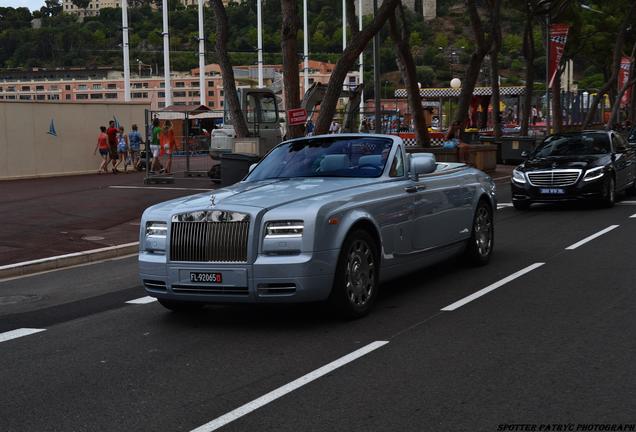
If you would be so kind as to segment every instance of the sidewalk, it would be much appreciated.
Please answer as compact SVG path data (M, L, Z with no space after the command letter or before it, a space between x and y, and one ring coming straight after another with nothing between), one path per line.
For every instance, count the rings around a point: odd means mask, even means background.
M0 266L27 261L137 242L139 233L139 219L144 209L151 205L167 200L196 193L216 187L207 177L179 178L172 184L143 185L143 173L114 174L60 177L0 182L0 196L4 197L0 205L0 217L3 222L0 228ZM490 173L491 177L500 183L509 178L514 167L498 165L495 172Z

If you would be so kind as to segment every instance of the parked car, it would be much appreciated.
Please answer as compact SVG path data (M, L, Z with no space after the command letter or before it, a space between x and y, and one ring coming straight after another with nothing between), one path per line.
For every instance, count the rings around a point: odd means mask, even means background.
M585 131L572 133L557 134L549 136L528 156L526 161L514 169L511 181L512 201L515 208L521 210L526 209L534 202L552 202L578 200L598 200L610 207L614 205L617 193L634 189L636 178L636 151L622 136L614 131Z
M360 317L368 312L377 296L380 283L405 274L458 253L465 253L468 260L478 264L487 264L493 250L494 238L495 185L490 177L478 170L460 163L436 163L432 154L407 155L402 140L395 136L360 134L337 134L290 140L277 146L251 170L244 180L224 189L169 201L148 208L142 216L139 254L140 276L146 291L168 309L178 311L189 310L206 303L277 303L327 301L347 317Z

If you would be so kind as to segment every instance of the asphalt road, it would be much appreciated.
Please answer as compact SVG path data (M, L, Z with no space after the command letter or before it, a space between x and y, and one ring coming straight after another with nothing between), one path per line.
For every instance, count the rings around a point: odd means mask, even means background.
M635 264L636 202L626 202L610 210L579 206L535 207L524 213L505 206L497 212L495 253L489 266L473 269L454 259L382 286L381 297L370 317L343 323L320 306L248 307L213 306L187 318L165 311L158 303L127 304L145 295L137 279L135 258L127 258L0 282L0 431L172 431L211 430L216 419L226 431L497 431L504 424L636 424L636 268ZM2 342L6 332L24 328L45 330ZM487 287L496 288L452 310L441 310ZM500 187L500 203L510 202L506 186ZM617 224L603 234L577 246L578 242ZM514 279L509 277L526 268L527 272Z

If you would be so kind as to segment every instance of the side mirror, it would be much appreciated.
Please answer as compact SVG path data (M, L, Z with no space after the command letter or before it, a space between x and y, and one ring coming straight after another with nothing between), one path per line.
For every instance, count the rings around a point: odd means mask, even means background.
M434 156L425 154L412 154L410 160L410 166L412 175L416 177L434 172L436 168L436 162Z
M248 174L252 172L257 165L257 163L253 163L255 164L251 164L248 170Z
M521 156L523 159L527 159L529 156L529 155L528 151L525 150L521 152Z

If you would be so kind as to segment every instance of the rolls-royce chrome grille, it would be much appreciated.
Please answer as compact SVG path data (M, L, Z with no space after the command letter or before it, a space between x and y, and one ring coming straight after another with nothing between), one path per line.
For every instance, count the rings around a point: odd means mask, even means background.
M249 215L241 213L221 211L201 211L181 214L172 216L170 250L171 261L239 263L247 262L247 254L249 230Z
M563 170L540 171L529 172L527 173L529 181L533 186L546 187L563 187L575 184L581 175L581 170L577 169L561 169Z

